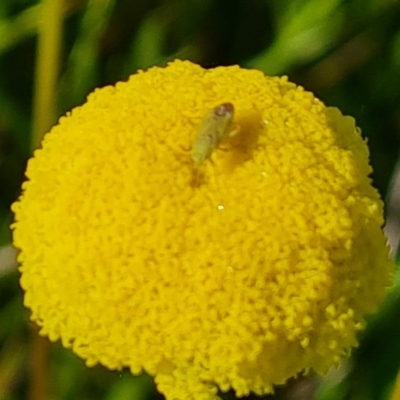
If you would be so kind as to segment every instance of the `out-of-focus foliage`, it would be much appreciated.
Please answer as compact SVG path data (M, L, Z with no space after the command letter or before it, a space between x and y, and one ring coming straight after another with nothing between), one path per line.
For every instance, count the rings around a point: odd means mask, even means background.
M354 116L369 142L374 173L374 182L385 198L392 198L399 188L391 184L397 162L400 130L400 0L98 0L66 0L62 11L63 25L61 68L57 89L57 116L82 103L91 90L126 78L137 70L154 65L163 65L175 58L189 59L209 67L234 64L261 69L268 74L286 74L293 81L312 91L327 104L339 107L343 112ZM31 152L33 102L37 41L43 7L42 2L31 0L0 0L0 245L5 246L12 242L8 225L13 220L8 207L18 195L26 162ZM353 400L388 400L400 366L400 295L398 278L395 286L379 313L373 317L350 361L323 379L305 378L277 390L276 398L286 399ZM31 364L37 362L40 351L31 342L35 334L28 322L29 316L23 305L16 271L4 273L0 256L0 400L36 399L31 393L32 383ZM44 357L52 400L99 399L112 400L159 398L148 376L133 377L127 371L113 372L100 367L89 369L69 351L54 343ZM400 223L396 208L392 205L388 217L399 231Z

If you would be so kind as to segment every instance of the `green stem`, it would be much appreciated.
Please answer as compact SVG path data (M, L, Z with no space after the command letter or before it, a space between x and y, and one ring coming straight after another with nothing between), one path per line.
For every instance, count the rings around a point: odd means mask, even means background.
M55 121L56 113L56 87L59 71L59 65L62 34L63 10L63 0L42 0L41 7L41 19L39 26L36 68L35 79L35 88L33 118L33 128L31 144L31 149L34 150L39 146L43 136L50 128ZM45 400L49 398L49 372L48 359L49 345L48 340L38 336L38 332L35 328L32 333L31 352L32 350L30 377L29 400Z
M35 91L33 117L33 131L31 145L33 150L39 146L43 136L55 121L56 111L56 91L55 89L59 71L59 67L63 14L63 0L42 0L42 19L39 30L37 55L35 81Z

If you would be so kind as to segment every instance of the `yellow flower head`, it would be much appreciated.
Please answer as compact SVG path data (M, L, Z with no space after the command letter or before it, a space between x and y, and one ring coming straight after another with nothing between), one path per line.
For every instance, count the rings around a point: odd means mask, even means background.
M323 373L342 359L356 343L356 334L364 325L364 315L374 311L389 284L392 267L382 230L382 203L369 178L368 149L352 119L325 105L308 92L283 78L265 76L261 71L241 69L237 66L206 70L190 62L176 61L163 68L153 68L131 76L128 81L93 91L86 103L60 119L29 162L22 197L12 206L17 221L13 224L15 245L20 249L21 284L25 292L25 303L44 335L71 348L90 365L100 363L114 370L128 366L135 375L144 370L155 377L158 388L169 399L215 399L218 391L235 390L238 396L267 393L301 371ZM217 122L204 123L204 116L226 104L227 122L218 133L218 140L200 163L191 151L202 129L212 138Z

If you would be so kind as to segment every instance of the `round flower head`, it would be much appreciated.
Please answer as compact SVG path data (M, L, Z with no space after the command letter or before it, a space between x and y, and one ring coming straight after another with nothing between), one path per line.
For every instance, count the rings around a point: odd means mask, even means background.
M374 311L390 283L392 266L381 227L383 223L382 201L371 183L367 148L352 118L343 116L285 78L269 77L260 72L232 66L206 70L190 62L176 61L163 68L154 68L132 75L128 81L93 91L85 104L68 113L45 137L42 146L29 162L22 195L15 205L14 242L20 253L21 284L25 292L25 303L44 335L54 341L59 339L90 365L100 363L111 369L130 368L135 375L144 370L155 378L156 384L167 399L215 399L218 391L235 390L237 395L272 393L274 384L282 384L303 370L324 373L343 358L357 342L356 334L364 325L364 316ZM195 146L201 157L191 151L202 135L213 140ZM227 118L219 127L219 116Z

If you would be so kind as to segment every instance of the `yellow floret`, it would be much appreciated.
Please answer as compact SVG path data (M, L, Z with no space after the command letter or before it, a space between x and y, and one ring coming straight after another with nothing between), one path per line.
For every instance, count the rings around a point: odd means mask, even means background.
M69 112L45 137L42 147L29 162L22 197L12 206L17 220L13 226L15 244L20 250L21 284L25 292L25 303L44 335L71 348L90 365L100 363L114 370L128 366L135 375L144 370L155 377L158 388L170 400L215 400L218 391L235 390L237 395L272 393L274 384L282 384L298 373L312 369L322 374L342 359L356 343L356 334L364 325L364 314L373 312L384 295L393 267L382 230L382 201L371 183L367 148L353 119L325 106L310 93L283 78L265 76L262 72L232 66L206 70L189 62L175 61L165 68L154 68L131 76L128 81L94 91L85 104ZM199 167L191 159L191 148L201 119L217 105L228 102L234 104L236 132Z

